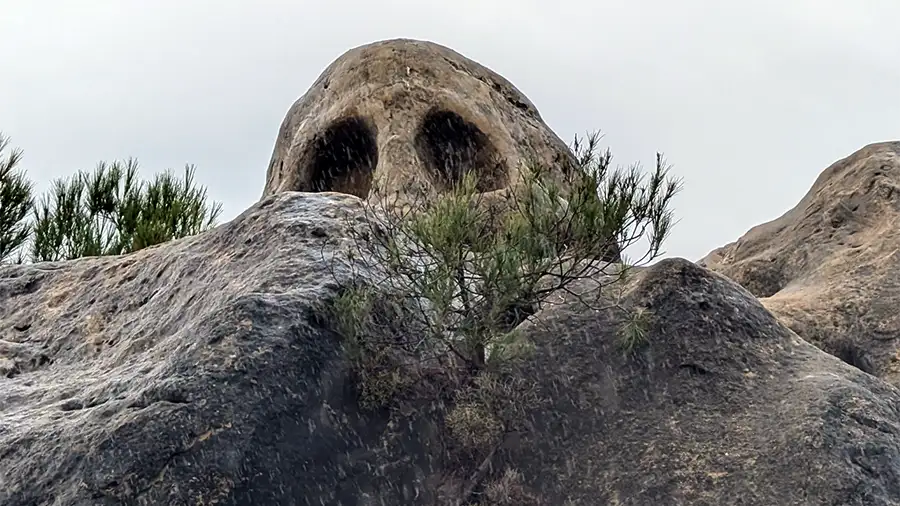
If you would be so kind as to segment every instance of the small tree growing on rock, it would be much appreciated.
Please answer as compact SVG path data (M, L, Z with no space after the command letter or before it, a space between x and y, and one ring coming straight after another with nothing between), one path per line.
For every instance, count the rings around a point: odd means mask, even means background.
M221 212L221 202L207 203L206 189L194 185L194 166L186 166L182 180L170 171L156 175L150 182L140 181L137 176L138 164L134 159L110 163L100 162L92 173L81 171L71 178L55 180L50 190L34 208L34 235L31 247L31 256L34 261L49 261L75 259L80 257L124 254L171 240L199 233L212 227Z
M461 174L445 193L385 194L376 186L364 206L363 226L355 228L352 255L371 272L381 272L378 298L390 293L405 300L404 316L423 332L419 342L440 345L469 370L480 370L493 358L521 345L512 330L548 303L554 294L567 293L585 300L590 294L576 292L582 280L602 281L600 287L619 281L631 267L656 259L673 223L670 203L681 187L681 182L668 176L668 167L660 154L647 178L636 164L628 169L610 170L611 154L599 149L599 134L590 134L585 142L576 137L573 147L575 166L556 171L535 165L526 168L521 182L504 191L480 193L478 174L472 171ZM392 324L380 329L369 313L375 293L371 288L347 286L337 302L346 333L374 335L392 332ZM641 240L646 241L645 253L637 260L628 260L623 253Z
M33 183L28 179L23 171L17 170L17 166L21 159L23 152L19 149L13 149L8 152L4 153L8 145L8 139L0 132L0 263L5 262L17 252L21 252L21 248L28 239L30 232L30 225L27 221L27 215L32 205ZM20 254L16 261L23 260Z

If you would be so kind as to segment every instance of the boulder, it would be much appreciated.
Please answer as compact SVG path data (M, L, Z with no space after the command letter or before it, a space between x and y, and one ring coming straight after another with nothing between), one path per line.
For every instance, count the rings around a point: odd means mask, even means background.
M481 505L708 504L887 505L900 503L900 390L808 344L766 310L766 305L810 341L813 327L834 340L861 329L855 343L895 335L893 263L891 218L895 212L897 144L879 145L834 166L790 217L710 256L705 263L747 286L681 259L662 260L609 290L599 310L566 291L517 329L527 352L475 372L433 365L441 346L420 347L421 335L387 303L375 313L391 331L371 372L363 369L330 304L346 284L374 284L377 275L346 255L376 182L402 195L421 187L439 192L463 170L477 170L483 195L501 193L521 179L524 161L536 161L563 175L573 157L524 96L502 77L446 48L422 41L393 40L355 48L334 62L289 112L278 135L262 199L235 219L208 232L120 256L0 267L0 504L5 506L220 505ZM649 317L641 339L624 348L621 333L624 315L637 311ZM859 355L880 367L881 347L857 348ZM579 288L595 289L600 277Z
M358 199L340 194L283 192L264 199L231 222L206 233L121 256L0 268L0 356L6 365L0 384L0 505L168 505L591 504L896 504L900 499L898 390L801 341L737 284L683 260L667 260L638 273L630 281L620 302L625 308L645 308L652 317L644 346L626 354L619 346L620 312L590 309L571 299L549 307L519 330L535 345L533 354L492 372L507 390L485 389L482 394L506 393L518 412L495 438L464 447L448 420L472 386L414 378L402 402L389 409L362 409L357 381L325 308L339 285L349 280L352 265L335 260L360 209ZM399 368L398 375L416 374L411 368Z
M900 310L900 212L900 142L884 142L867 146L826 168L798 205L777 219L754 227L735 242L714 250L699 263L731 278L760 298L764 306L800 336L866 372L879 376L896 385L900 380Z
M477 202L498 212L521 204L511 200L529 172L538 169L560 187L562 201L572 182L582 174L570 148L548 127L531 101L503 76L448 48L426 40L394 39L371 43L349 50L331 63L288 111L280 127L267 172L263 197L285 191L336 191L364 198L368 203L401 209L396 213L405 214L445 192L467 172L477 175ZM611 262L621 261L621 245L611 237L605 259Z
M627 354L618 343L622 311L593 312L574 300L547 309L527 334L537 344L533 359L514 371L519 377L536 378L521 432L512 435L496 460L500 472L493 479L503 482L503 472L517 472L543 504L700 505L888 505L900 502L900 391L815 348L782 325L749 292L727 279L683 259L666 259L637 274L620 301L624 309L642 309L652 316L644 347Z
M268 169L263 196L283 191L339 191L367 198L375 180L380 182L381 193L418 196L421 192L442 191L464 171L479 173L479 189L485 193L505 190L519 179L524 164L537 163L556 173L575 162L566 144L547 126L530 100L502 76L446 47L431 42L407 39L392 39L369 44L349 50L327 67L305 94L293 104L282 123Z
M0 267L0 360L5 365L0 384L0 504L7 506L46 505L118 505L275 504L292 505L408 503L416 483L417 470L430 468L429 430L411 416L409 432L402 440L379 439L390 432L383 414L360 415L340 340L323 322L326 312L321 308L350 271L328 257L345 242L346 213L359 208L358 199L345 195L284 193L268 197L229 223L205 233L122 256L86 258L68 262Z

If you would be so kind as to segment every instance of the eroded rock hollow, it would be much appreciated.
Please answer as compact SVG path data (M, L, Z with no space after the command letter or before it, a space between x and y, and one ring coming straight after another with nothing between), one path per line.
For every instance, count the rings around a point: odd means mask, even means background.
M502 190L516 181L523 164L538 163L555 171L573 162L568 147L544 122L532 102L502 76L448 48L426 41L400 39L378 42L352 49L333 62L288 112L280 129L268 170L263 196L283 191L337 191L367 198L374 178L383 178L385 191L418 192L423 185L438 191L470 170L479 175L479 189L485 192Z

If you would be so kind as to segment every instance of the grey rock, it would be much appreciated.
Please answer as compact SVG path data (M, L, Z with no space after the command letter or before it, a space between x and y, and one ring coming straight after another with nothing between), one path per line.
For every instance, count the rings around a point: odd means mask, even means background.
M405 382L386 407L363 409L358 380L326 308L340 286L352 280L371 282L375 276L342 256L360 216L360 200L350 195L295 191L339 190L367 197L362 181L380 167L391 188L436 183L429 173L428 103L452 112L468 137L456 145L472 164L499 160L510 173L526 155L557 163L570 155L523 95L496 74L436 44L398 39L357 48L335 62L287 115L276 144L263 198L236 219L209 232L121 256L0 268L0 502L3 506L174 505L463 505L467 499L506 505L722 505L890 505L900 503L900 393L895 387L808 344L772 315L754 295L723 276L678 258L639 271L622 288L621 309L645 309L651 317L645 345L626 353L618 344L622 310L589 308L566 294L519 328L523 339L534 344L534 353L492 370L494 402L509 408L498 440L467 448L448 420L478 381L399 355L395 371ZM765 293L810 293L817 288L805 267L823 264L846 268L849 255L829 257L807 240L808 250L781 258L757 283ZM882 196L870 208L886 210L895 204L891 176L872 168L871 159L894 163L893 146L880 146L830 171L833 175L863 173L869 178L829 179L817 187L837 189L848 181L872 182L865 194ZM836 236L882 237L868 256L870 271L888 275L874 259L892 259L892 239L836 205L827 215ZM399 343L418 337L399 314L383 312ZM340 158L321 141L350 141L352 156ZM811 196L794 218L831 201ZM336 175L318 172L350 161L357 165ZM766 245L747 247L759 263ZM863 197L850 195L842 202L852 209ZM868 360L849 349L847 362ZM860 299L878 304L880 290ZM789 218L775 232L802 222ZM823 319L834 306L817 306Z
M754 296L730 280L680 258L662 261L636 275L621 301L626 308L644 308L653 315L646 345L635 353L625 353L618 344L617 323L622 321L621 311L591 312L575 301L545 310L541 323L528 331L537 348L534 360L510 373L518 377L538 378L527 426L498 456L498 466L517 469L547 504L698 505L891 505L900 502L900 391L815 348L779 323Z
M416 454L416 436L403 441L406 465L378 474L372 470L395 457L380 439L387 420L359 414L338 338L322 325L322 305L350 271L327 258L346 241L347 213L359 208L357 198L335 194L299 194L290 192L266 198L233 221L209 232L119 257L86 258L71 262L0 267L0 356L8 366L0 384L0 504L7 506L31 505L196 504L398 504L405 492L402 485L427 453ZM368 491L384 502L361 500Z
M323 304L351 272L327 259L341 248L359 203L351 196L286 192L266 198L233 221L207 233L123 256L0 269L0 326L5 358L15 365L0 382L0 503L5 505L256 504L310 505L454 504L480 459L462 459L442 421L450 400L416 383L424 393L402 413L362 410L340 342L323 317ZM572 301L545 309L538 324L524 324L522 334L536 344L535 356L504 371L534 397L519 426L507 433L482 482L490 486L512 471L520 473L532 504L894 504L900 500L898 390L799 340L738 285L684 260L667 260L638 273L628 286L621 304L650 309L654 318L646 347L627 355L617 348L618 313L592 311Z

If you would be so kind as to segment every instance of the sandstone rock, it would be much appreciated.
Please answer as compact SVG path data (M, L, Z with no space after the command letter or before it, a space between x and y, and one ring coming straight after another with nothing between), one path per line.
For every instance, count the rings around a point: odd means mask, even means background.
M700 263L735 280L761 299L763 304L785 324L805 339L867 372L881 377L894 384L900 383L900 310L900 197L900 141L869 145L828 167L797 206L776 220L754 227L737 241L711 252Z
M898 390L808 345L778 323L750 294L732 282L682 260L667 260L635 275L622 302L626 307L647 307L654 316L647 347L630 356L617 348L617 313L589 310L572 301L546 308L544 325L525 325L521 330L536 346L535 356L504 371L527 395L523 416L485 466L461 455L444 421L455 393L430 389L427 381L414 381L415 396L399 410L363 410L340 341L323 316L323 305L350 273L328 259L340 249L359 202L351 196L286 192L268 197L231 222L209 232L128 255L0 268L0 356L13 364L0 381L0 505L45 505L457 504L468 489L488 497L513 496L523 504L894 504L900 500ZM469 486L479 467L487 469L479 486Z
M364 45L346 52L325 69L308 91L292 105L281 125L267 173L263 197L283 191L333 191L356 195L373 203L394 205L406 211L445 190L465 172L478 173L478 203L498 209L509 209L511 191L521 180L526 171L538 165L565 191L574 175L575 160L570 148L546 125L532 102L502 76L448 48L434 43L408 39L394 39ZM621 258L620 245L611 237L607 261L618 262Z
M281 126L267 174L264 196L283 191L338 191L368 197L374 177L382 179L385 192L417 193L428 189L440 190L466 170L476 170L481 176L480 188L485 192L503 190L517 180L522 163L535 161L555 171L573 162L569 149L544 122L534 105L505 78L450 49L431 42L397 39L373 43L352 49L333 62L290 109Z

